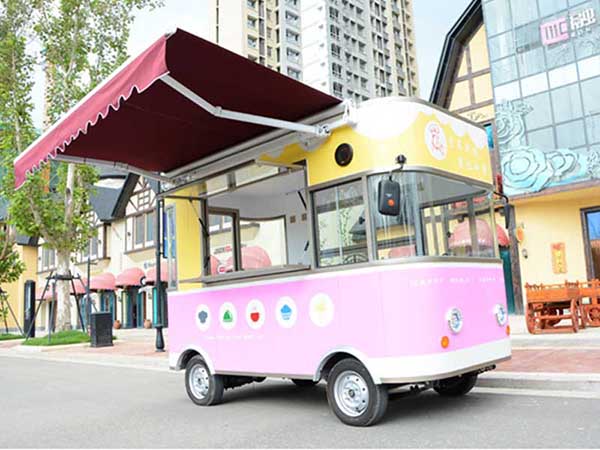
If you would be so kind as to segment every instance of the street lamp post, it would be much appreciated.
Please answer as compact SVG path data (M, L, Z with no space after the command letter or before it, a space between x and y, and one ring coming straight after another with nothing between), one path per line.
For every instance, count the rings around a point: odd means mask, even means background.
M162 301L161 276L161 258L162 254L161 247L161 201L160 199L161 185L160 181L158 183L156 198L155 246L156 264L155 286L157 299L156 305L158 309L157 314L157 318L158 322L155 326L156 330L156 340L155 342L156 352L165 352L165 347L163 333Z

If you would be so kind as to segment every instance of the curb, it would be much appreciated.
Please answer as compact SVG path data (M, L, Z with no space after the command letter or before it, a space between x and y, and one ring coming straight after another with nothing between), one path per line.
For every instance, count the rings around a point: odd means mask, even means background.
M483 374L478 378L477 387L494 388L529 389L555 391L567 391L600 392L600 373L560 373L538 372L506 372L498 371Z

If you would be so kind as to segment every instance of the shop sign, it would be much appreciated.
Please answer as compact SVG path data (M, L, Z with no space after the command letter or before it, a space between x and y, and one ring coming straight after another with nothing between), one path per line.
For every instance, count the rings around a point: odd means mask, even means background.
M591 26L597 24L597 16L594 8L588 8L573 14L569 13L566 17L562 17L545 22L540 25L540 32L543 45L547 46L568 40L590 30Z

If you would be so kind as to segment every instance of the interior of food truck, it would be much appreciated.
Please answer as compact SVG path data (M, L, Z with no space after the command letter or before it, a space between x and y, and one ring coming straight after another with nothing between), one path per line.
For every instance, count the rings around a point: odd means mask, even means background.
M362 174L309 188L304 164L280 165L255 161L198 182L203 200L201 228L204 260L201 281L207 283L338 266L420 258L497 258L497 250L492 195L489 187L464 178L431 169L414 168ZM380 180L391 180L399 185L398 214L386 215L377 210Z

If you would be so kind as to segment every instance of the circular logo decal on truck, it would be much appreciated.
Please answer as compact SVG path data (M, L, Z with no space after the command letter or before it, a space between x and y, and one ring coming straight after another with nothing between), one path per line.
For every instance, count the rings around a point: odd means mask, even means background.
M235 308L233 304L229 302L225 302L221 307L219 313L219 319L223 328L227 330L234 328L237 320L237 313Z
M311 320L314 324L320 327L325 327L333 320L334 314L334 305L330 297L326 294L322 293L318 293L312 297L309 308L309 312Z
M297 309L296 305L294 301L291 297L285 296L279 299L276 305L276 319L280 326L284 328L291 328L295 325L297 318Z
M258 300L251 300L248 304L246 310L246 320L251 329L258 329L262 327L265 321L265 312L263 304Z
M197 307L196 312L196 316L195 318L197 327L202 331L206 331L210 327L211 317L210 311L207 305L202 304Z
M440 161L446 159L448 150L446 137L444 131L437 122L431 121L425 126L425 141L430 154L436 159Z

